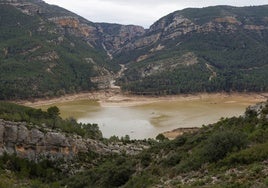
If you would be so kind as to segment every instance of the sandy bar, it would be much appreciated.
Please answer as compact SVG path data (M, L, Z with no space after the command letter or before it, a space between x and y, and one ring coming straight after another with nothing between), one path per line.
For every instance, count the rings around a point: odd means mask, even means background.
M192 133L196 132L201 128L195 127L191 127L193 128L178 128L171 131L169 131L162 133L166 138L171 139L175 139L177 137L182 135L186 133Z

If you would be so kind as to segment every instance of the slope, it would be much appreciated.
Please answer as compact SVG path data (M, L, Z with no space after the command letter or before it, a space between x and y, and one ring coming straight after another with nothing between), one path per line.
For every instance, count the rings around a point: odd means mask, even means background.
M130 92L138 94L170 94L200 92L235 91L267 91L268 81L267 77L268 65L268 6L243 7L217 6L198 9L186 9L172 13L162 18L152 25L148 31L142 36L126 45L122 48L121 52L116 54L117 60L128 64L128 69L122 79L117 81L122 85L124 90Z
M2 1L0 4L0 16L1 20L0 35L1 41L0 48L2 53L0 53L0 99L13 99L26 98L47 97L82 91L86 91L98 88L98 82L94 82L94 78L104 75L108 75L117 70L119 66L114 64L108 63L109 59L101 44L99 37L99 33L94 24L62 8L48 5L42 1L28 1Z
M268 103L264 102L248 108L243 116L223 119L214 124L205 126L192 133L187 133L172 140L167 140L161 135L157 136L158 142L152 139L140 141L127 139L127 137L120 139L114 136L109 139L103 139L96 125L90 125L78 124L74 119L62 120L58 115L57 107L52 107L45 112L39 110L7 103L1 103L0 116L0 141L1 145L0 152L6 151L11 153L0 153L0 185L4 187L11 186L15 184L21 187L70 187L268 187L268 165L267 161L268 151ZM39 159L30 161L27 156ZM135 153L129 151L137 149ZM64 158L69 155L72 158Z

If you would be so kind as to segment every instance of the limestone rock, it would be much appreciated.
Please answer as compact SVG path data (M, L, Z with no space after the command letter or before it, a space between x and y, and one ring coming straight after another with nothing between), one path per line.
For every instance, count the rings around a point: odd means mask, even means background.
M142 145L138 146L128 145L110 144L106 145L100 141L91 139L85 139L80 136L73 134L69 134L62 132L58 130L54 130L44 127L45 125L39 128L39 127L35 125L27 126L27 124L23 122L13 122L2 120L0 118L0 155L3 155L5 152L9 154L15 154L18 156L30 159L30 160L37 161L44 158L44 157L51 160L56 160L60 158L67 160L73 159L78 153L86 153L92 151L99 154L104 155L115 153L125 153L129 154L134 155L140 152L145 147Z

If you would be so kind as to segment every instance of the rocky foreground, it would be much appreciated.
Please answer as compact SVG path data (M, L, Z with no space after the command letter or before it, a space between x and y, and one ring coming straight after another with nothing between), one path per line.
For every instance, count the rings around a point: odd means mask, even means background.
M44 126L42 127L35 126L31 124L30 125L24 122L15 122L7 121L0 119L0 155L3 155L5 153L10 154L14 154L20 157L26 158L31 160L38 161L45 158L53 160L61 159L70 160L74 158L78 153L82 153L93 152L103 155L112 154L120 154L124 153L134 155L138 153L147 147L143 145L128 144L124 145L125 144L119 142L115 143L110 143L106 145L102 142L97 140L89 139L90 138L85 139L78 135L69 134L62 132L58 130L53 130Z
M73 120L64 120L59 117L58 109L54 107L49 108L46 112L13 104L1 102L0 109L0 187L11 187L15 184L23 187L91 187L189 187L268 187L267 175L268 137L268 105L266 101L248 108L242 117L223 118L215 124L204 126L198 130L192 129L172 140L165 139L162 135L157 136L158 141L153 140L133 141L128 138L121 138L113 137L106 139L102 138L97 127L90 124L86 125L77 123Z

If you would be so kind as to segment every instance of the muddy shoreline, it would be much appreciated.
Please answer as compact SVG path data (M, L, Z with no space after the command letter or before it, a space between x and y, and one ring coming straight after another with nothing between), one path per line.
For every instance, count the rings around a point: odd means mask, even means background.
M105 108L108 107L134 107L139 106L138 108L145 105L155 105L154 103L166 104L170 103L179 104L190 101L189 102L194 104L198 101L203 101L209 106L219 104L230 104L234 103L234 105L239 101L245 104L255 104L259 102L266 101L268 98L268 93L214 93L210 94L206 93L190 94L181 95L163 96L148 96L126 95L123 94L117 90L109 91L92 92L86 93L82 93L70 95L66 95L61 97L50 99L37 99L33 101L15 101L18 103L28 106L37 108L41 108L44 106L59 105L71 102L80 102L83 104L88 102L85 101L90 100L96 101L100 106ZM182 126L177 126L180 128L173 127L168 130L162 131L162 135L163 134L170 139L173 139L178 136L188 132L196 131L198 129L194 123L192 127L186 124ZM149 121L154 121L159 116L155 115L157 117L149 117ZM154 126L162 126L162 124L155 123ZM160 119L159 121L165 122L165 119ZM85 110L80 108L78 111ZM147 116L153 116L151 113ZM185 103L186 107L187 109L187 103Z
M218 98L220 99L229 97L242 98L247 98L249 101L256 102L264 101L268 99L268 93L208 93L186 94L175 95L157 96L144 96L136 95L122 94L121 92L111 91L100 91L96 92L91 92L74 94L70 94L55 98L45 99L35 99L31 101L27 100L19 101L12 101L26 106L37 107L45 105L52 105L56 103L60 103L76 101L81 100L94 100L99 102L103 106L134 106L138 105L151 103L163 101L189 101L212 98Z

